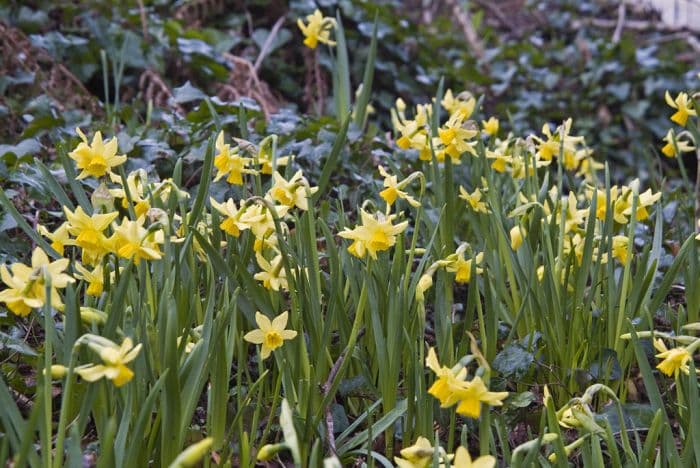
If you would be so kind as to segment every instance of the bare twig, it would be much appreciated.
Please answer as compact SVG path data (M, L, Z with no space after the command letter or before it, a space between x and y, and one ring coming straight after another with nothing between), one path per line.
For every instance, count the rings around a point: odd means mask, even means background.
M461 4L456 0L445 0L445 4L451 9L454 17L464 33L465 38L473 53L478 59L482 59L484 55L484 47L475 30L472 24L471 17L468 8L463 8Z
M331 403L324 409L325 413L325 420L328 437L329 448L333 455L337 455L334 433L333 417L331 410ZM322 386L323 396L327 396L331 388L339 370L346 356L345 352L343 351L330 370L327 380Z
M624 26L626 14L626 4L624 0L620 0L620 3L618 9L618 17L614 32L612 38L612 43L615 44L619 43Z
M254 64L254 70L257 72L263 60L268 53L268 51L279 31L284 22L285 18L286 17L282 16L276 21L262 46L259 54Z
M145 6L143 0L137 0L138 6L139 6L140 20L142 28L142 32L145 42L148 43L150 38L149 36L146 11Z

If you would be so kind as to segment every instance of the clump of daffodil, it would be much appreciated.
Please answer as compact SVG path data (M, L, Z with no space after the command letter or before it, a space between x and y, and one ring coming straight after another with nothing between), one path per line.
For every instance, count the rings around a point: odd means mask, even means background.
M397 133L401 135L395 140L398 147L405 150L412 149L418 151L419 159L423 161L431 161L432 157L431 140L429 134L429 124L431 117L431 106L427 104L420 104L416 106L415 115L413 119L408 119L405 114L405 104L401 99L397 99L396 104L396 110L392 110L392 122Z
M248 210L244 201L240 202L240 210L233 199L229 199L223 203L219 203L211 197L210 202L212 207L225 217L219 226L224 231L234 237L239 237L242 231L250 229L252 225L260 222L265 219L265 215L261 213Z
M253 162L253 158L244 157L240 155L238 146L232 149L230 145L224 142L224 134L222 130L218 135L215 143L216 149L219 152L215 155L214 162L214 166L218 170L214 180L217 181L226 176L226 181L233 185L243 185L243 174L256 174L255 170L248 167Z
M297 25L305 37L304 44L311 49L315 49L319 42L333 47L336 43L330 39L330 33L336 26L336 21L330 17L324 17L320 10L316 9L313 14L306 16L307 25L304 23L300 17L297 21Z
M110 243L104 232L117 217L118 213L116 212L88 215L79 205L73 213L66 206L64 209L68 224L67 231L76 238L67 244L76 245L82 249L83 261L89 264L96 264L111 248Z
M162 254L160 250L159 244L163 243L163 232L159 229L148 229L144 228L145 218L143 216L134 221L124 217L121 224L114 227L114 233L110 239L115 253L120 257L133 260L137 264L142 260L157 260L161 258Z
M669 129L663 140L666 144L661 149L662 154L669 158L675 158L679 153L694 151L695 147L688 141L684 139L681 139L675 135L674 129ZM682 134L687 134L687 132L683 132Z
M277 172L272 173L274 183L269 192L270 197L276 202L289 208L296 207L304 211L308 210L308 197L318 191L318 187L311 187L306 179L303 175L301 170L298 170L288 182L287 180Z
M362 224L352 229L346 229L337 234L341 237L353 240L353 243L348 247L348 251L353 255L359 258L363 258L368 253L373 259L377 259L377 252L387 250L396 244L396 236L403 232L408 226L408 221L404 221L395 225L391 222L396 218L396 214L387 215L380 213L370 214L361 208L361 220Z
M422 177L422 173L418 172L414 172L408 177L400 182L398 180L398 176L394 175L390 175L381 165L378 168L380 174L384 179L383 184L384 190L381 191L379 195L387 204L387 208L389 208L394 204L397 199L402 199L406 200L408 204L415 208L419 207L420 203L412 196L403 190L405 188L415 179Z
M111 169L122 164L126 161L126 155L117 155L118 143L116 137L104 142L100 131L96 132L91 143L88 143L88 139L79 128L75 128L82 141L73 151L69 153L69 157L76 161L77 168L81 170L81 172L76 179L83 179L90 176L99 178L111 173Z
M466 369L461 369L457 366L452 369L440 366L435 355L431 349L426 360L426 365L437 374L438 379L428 391L439 400L442 407L449 407L457 404L456 412L462 415L476 419L480 418L482 402L491 406L501 406L504 399L508 397L508 392L490 392L481 377L477 375L472 380L466 381ZM483 360L480 355L474 357L479 361Z
M536 142L537 153L537 157L547 161L551 160L562 155L564 160L576 159L573 155L579 150L578 145L582 144L584 140L583 137L570 135L573 120L569 118L552 133L548 124L544 124L542 131L545 138L541 138L534 135L530 137Z
M684 92L680 92L674 100L668 91L665 92L665 102L672 108L677 110L671 117L671 120L681 126L685 127L688 119L691 116L697 116L697 111L693 107L693 103L688 94Z
M452 163L458 165L461 161L461 156L466 153L475 154L476 141L472 139L478 134L477 130L468 126L462 113L456 111L441 128L437 129L439 138L435 142L443 146L436 153L436 160L441 163L444 159L444 155L450 156Z
M129 382L133 378L134 373L127 365L137 357L141 349L141 344L134 346L132 340L128 337L123 339L121 346L103 337L90 334L82 336L77 343L84 344L97 353L102 361L102 364L94 364L77 367L75 370L80 377L89 382L94 382L103 378L107 378L113 382L115 386L120 387Z
M243 338L248 342L262 345L261 350L261 358L265 359L270 356L271 352L282 346L285 340L290 340L296 337L297 332L293 330L289 330L285 329L288 321L288 312L285 311L271 321L268 317L257 311L255 317L258 328L247 333Z
M0 265L0 278L7 287L0 292L0 302L5 303L9 310L16 315L23 317L28 315L32 309L43 307L47 301L46 292L47 280L50 286L49 291L51 306L58 310L63 310L63 304L57 289L62 289L76 280L64 272L69 263L69 259L61 259L51 262L45 252L37 246L32 253L31 266L20 263L11 264L9 271L5 265Z

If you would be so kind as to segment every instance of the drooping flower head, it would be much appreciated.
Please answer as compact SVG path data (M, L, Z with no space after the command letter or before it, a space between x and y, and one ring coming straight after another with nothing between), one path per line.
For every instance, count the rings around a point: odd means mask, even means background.
M307 25L299 18L297 21L297 25L305 37L304 44L311 49L315 49L319 43L323 43L333 47L336 43L330 39L330 31L336 27L336 21L332 18L323 16L320 10L316 9L313 14L306 16Z

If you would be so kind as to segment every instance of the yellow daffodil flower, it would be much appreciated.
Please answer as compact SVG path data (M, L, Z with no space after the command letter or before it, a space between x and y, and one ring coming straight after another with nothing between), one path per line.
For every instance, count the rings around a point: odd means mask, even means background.
M463 186L460 186L460 195L459 197L466 201L468 206L473 210L478 213L483 213L487 214L491 212L490 211L487 206L485 202L482 201L482 197L483 195L480 189L476 188L470 195Z
M472 269L472 264L474 261L476 265L480 265L483 260L483 252L478 253L473 260L471 258L467 259L464 258L464 250L463 246L466 247L464 243L455 253L449 256L444 260L445 266L445 270L451 273L455 273L455 281L460 284L467 284L471 281ZM476 274L481 274L484 270L478 267L474 269Z
M692 357L687 348L681 347L673 348L669 350L661 339L656 338L653 342L655 347L660 353L656 355L656 357L663 360L655 367L658 369L664 374L668 376L677 376L679 371L683 371L686 375L689 371L689 367L688 363Z
M691 145L688 141L684 140L678 139L672 129L669 129L666 135L663 140L667 143L662 147L661 151L666 157L671 158L676 157L679 153L688 152L695 150L695 147Z
M626 236L621 235L613 236L612 249L612 256L618 260L623 266L626 265L629 259L628 250L630 239Z
M238 147L231 149L229 144L224 144L224 134L222 130L218 135L216 141L216 149L219 153L215 155L214 164L218 171L214 181L219 181L222 177L227 176L226 181L231 184L236 185L243 185L243 174L253 174L257 171L248 168L253 159L240 156Z
M409 183L417 177L419 173L415 173L410 176L401 182L398 181L398 177L395 175L391 175L380 165L378 168L380 174L384 179L383 184L384 190L380 192L380 197L385 200L385 201L390 208L395 202L399 198L406 200L411 206L415 208L420 206L420 203L413 197L403 190Z
M88 295L98 297L102 294L104 286L104 273L102 265L99 264L91 271L87 269L81 264L76 262L75 267L77 273L76 277L88 283L88 286L85 292Z
M312 15L307 15L306 20L308 24L304 24L300 17L297 21L297 25L305 37L304 44L311 49L315 49L319 42L333 47L336 43L330 39L330 31L336 27L336 21L330 17L324 17L320 11L317 8Z
M70 243L69 227L69 223L63 222L52 234L44 225L37 225L37 232L51 241L51 247L61 255L63 255L65 246Z
M405 448L400 451L401 457L394 457L395 462L399 468L425 468L429 466L433 458L433 454L435 450L431 445L429 440L422 436L419 437L414 445Z
M161 254L159 246L163 241L163 235L162 231L149 232L144 226L145 221L145 217L141 217L134 221L124 217L122 223L114 228L114 233L110 240L113 246L114 252L120 257L128 259L133 259L137 265L141 259L150 260L156 260L161 258Z
M273 173L274 185L270 188L269 193L271 198L282 205L286 206L290 208L296 207L304 211L308 210L308 196L318 192L318 187L310 187L309 183L303 175L301 170L298 170L288 182L287 180L277 172Z
M127 179L127 187L131 201L134 205L134 210L137 218L145 214L150 208L150 203L146 195L146 186L148 181L147 172L143 169L139 169L128 174ZM121 177L112 177L112 181L123 188L109 189L109 193L116 199L121 199L122 208L127 209L129 201L127 198L125 189Z
M73 213L66 207L63 208L68 222L68 231L71 235L77 237L69 243L83 248L83 261L90 263L95 263L111 249L107 238L104 233L107 228L117 217L119 213L115 212L100 214L87 215L79 205Z
M100 131L96 131L91 144L88 144L87 138L79 128L75 128L82 141L73 151L69 153L69 157L76 161L77 167L82 171L77 177L78 180L91 176L98 178L106 175L111 172L111 169L124 163L126 160L126 155L117 155L118 143L116 137L104 142Z
M288 312L285 311L271 321L268 317L256 311L255 318L258 328L249 332L244 336L244 340L254 344L258 344L262 345L261 352L261 358L265 359L276 349L282 346L285 340L291 340L297 336L297 332L293 330L285 330L288 319Z
M396 240L396 236L403 232L408 225L408 220L393 226L392 221L396 218L396 214L390 215L386 215L379 213L372 215L361 209L361 218L362 224L351 230L346 229L337 234L341 237L355 241L348 247L348 251L353 255L359 258L363 258L367 252L373 259L377 259L377 252L387 250L395 244Z
M46 279L50 279L50 292L51 306L58 310L63 310L63 304L57 289L63 289L70 283L76 281L70 276L63 273L69 263L69 259L61 259L51 262L45 252L37 246L32 253L31 267L20 263L13 263L9 271L5 265L0 265L0 278L8 288L0 291L0 302L5 303L10 311L19 316L27 316L33 308L40 308L46 304Z
M459 414L476 419L479 418L481 411L481 402L493 406L501 406L504 399L508 397L508 392L490 392L479 375L475 376L473 380L467 382L455 392L455 397L460 402L456 409Z
M258 252L256 252L256 260L262 271L254 275L255 279L262 282L264 287L278 292L280 289L288 290L288 283L285 269L283 268L282 255L278 254L273 260L269 262Z
M688 119L691 116L696 116L697 112L693 107L692 101L686 92L680 92L674 100L668 91L665 92L665 102L672 108L677 110L671 117L672 121L680 125L685 127Z
M452 467L457 468L493 468L496 464L496 458L491 455L487 455L481 456L474 460L472 460L471 456L466 448L459 446L455 452L454 459L451 464Z
M467 369L463 367L456 373L451 369L439 364L434 348L430 347L425 364L429 368L436 374L437 378L427 392L440 401L442 407L448 407L453 405L457 400L454 393L463 385L467 375Z
M481 122L483 131L486 134L490 136L496 136L499 130L499 120L494 117L491 117L487 120Z
M469 118L473 112L476 104L476 100L472 94L467 91L463 91L456 96L454 96L450 88L445 93L441 103L442 107L451 115L458 115L460 118L465 120Z
M264 219L265 215L260 213L252 214L252 210L247 210L243 202L241 202L241 208L238 209L234 200L230 199L223 203L218 203L212 198L210 198L211 207L226 217L218 226L224 231L234 237L239 237L241 231L249 229L253 223L258 223Z
M464 121L460 113L455 113L449 119L444 126L438 129L439 141L444 145L443 152L451 157L453 164L459 164L461 155L465 153L476 154L474 147L477 141L469 141L477 135L477 130L463 127Z
M523 239L526 234L525 229L519 225L515 225L510 229L509 234L511 245L512 250L517 251L522 244L523 243Z
M76 372L80 377L89 382L94 382L103 378L106 378L112 381L116 387L121 387L130 381L134 377L134 372L130 369L126 365L137 357L141 349L141 344L134 346L132 340L128 337L124 339L121 346L105 338L94 335L84 335L81 339L85 341L91 349L98 353L103 364L81 366L75 369Z

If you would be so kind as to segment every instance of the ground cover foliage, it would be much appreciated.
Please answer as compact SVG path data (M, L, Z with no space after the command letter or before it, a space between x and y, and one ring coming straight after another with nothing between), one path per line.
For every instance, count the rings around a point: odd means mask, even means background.
M700 408L694 354L700 345L696 174L698 41L692 33L660 25L656 14L631 4L622 9L608 2L468 2L248 1L198 0L189 2L25 2L0 5L0 207L0 367L0 458L18 466L249 466L253 465L370 466L675 466L700 464Z

